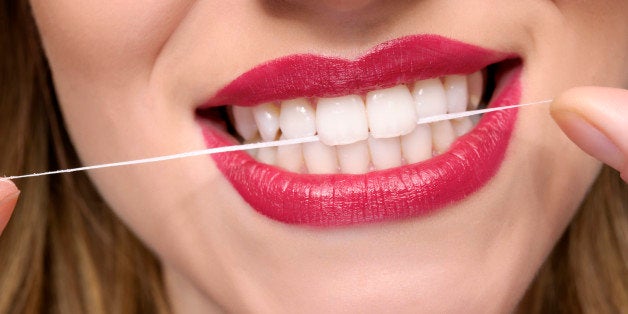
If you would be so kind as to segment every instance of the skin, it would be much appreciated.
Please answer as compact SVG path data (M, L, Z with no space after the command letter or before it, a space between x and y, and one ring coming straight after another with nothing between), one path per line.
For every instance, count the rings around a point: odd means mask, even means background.
M512 311L567 224L599 170L601 163L583 152L554 123L547 107L522 109L506 160L497 175L481 191L433 216L407 221L330 230L314 230L278 224L255 213L239 196L207 157L90 172L90 177L116 213L162 260L174 310L185 313L206 313L212 310L270 312L468 312L494 313ZM200 130L194 119L194 108L239 74L263 62L290 54L308 52L352 58L380 42L410 34L434 33L493 49L518 53L524 61L522 102L553 98L572 87L584 85L628 87L628 1L383 1L369 0L333 1L185 1L163 0L116 1L32 0L33 10L50 63L57 92L70 136L84 165L132 159L205 148ZM628 97L623 90L590 88L568 91L551 106L553 116L569 137L590 154L625 172L628 128L618 117L627 115ZM16 189L4 181L1 195L17 198ZM2 201L2 222L6 221L14 204ZM600 133L610 140L601 141Z

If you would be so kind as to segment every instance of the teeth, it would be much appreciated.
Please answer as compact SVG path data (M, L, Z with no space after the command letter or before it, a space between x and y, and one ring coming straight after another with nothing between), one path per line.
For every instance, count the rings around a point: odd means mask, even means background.
M474 125L473 121L468 117L462 117L464 118L455 119L451 121L455 134L459 137L466 134L467 133L473 129Z
M281 112L279 122L279 126L282 132L282 135L286 138L291 139L312 136L316 134L316 113L307 99L302 98L298 99L281 102Z
M368 139L369 134L365 109L362 99L356 95L349 95L349 96L330 98L321 98L317 104L316 115L316 125L319 137L324 144L332 146L349 144Z
M263 163L270 165L275 165L276 161L277 152L277 148L273 147L265 147L267 148L262 148L258 149L257 156L257 160Z
M303 154L308 172L314 174L337 173L339 168L335 146L328 146L319 142L303 143Z
M369 169L369 164L370 162L368 146L366 141L360 141L355 143L346 145L341 145L336 147L339 162L342 173L355 174L361 174L366 173Z
M258 156L259 149L251 149L246 151L251 157L256 158L257 158L257 154ZM260 142L259 136L258 138L257 136L249 140L244 141L243 145L244 144L249 144L253 143Z
M468 103L468 95L467 80L466 76L456 75L452 75L446 77L443 84L446 92L447 100L447 105L448 113L455 113L462 112L466 111Z
M233 116L235 121L234 125L239 135L246 141L250 140L256 136L258 132L258 130L253 113L252 109L249 107L233 106L232 111Z
M439 121L431 124L432 138L433 147L434 151L437 155L443 153L448 150L452 143L455 141L456 137L455 133L450 121Z
M477 109L480 103L483 96L484 85L483 72L479 71L469 75L468 80L469 104L468 110L473 110Z
M374 167L378 170L401 166L402 162L401 153L401 145L398 137L392 138L386 138L380 139L372 137L369 137L368 142L371 158Z
M259 149L248 153L260 162L277 166L294 173L327 174L339 173L362 174L372 170L380 170L423 161L447 151L458 137L468 133L478 122L479 117L469 117L423 125L416 125L417 119L431 116L477 109L482 97L484 86L484 74L479 71L467 76L455 75L415 82L410 90L405 84L369 92L364 96L354 95L330 98L320 98L313 104L310 99L302 98L283 101L279 105L268 103L253 107L231 107L236 130L246 143L261 141L272 141L276 139L293 139L312 136L318 134L320 141L308 143Z
M415 163L426 160L432 157L432 137L430 125L417 125L414 131L406 135L401 137L401 145L403 156L407 163Z
M417 114L419 118L423 118L436 115L445 114L447 113L447 97L443 85L439 79L430 79L428 80L420 81L415 84L412 94L414 99Z
M292 145L281 146L277 147L276 160L276 165L285 169L292 172L301 172L303 164L303 159L302 144L296 144ZM283 136L279 139L286 139Z
M375 138L389 138L396 137L410 133L416 127L417 116L411 93L405 85L400 85L395 87L375 91L367 93L366 98L366 107L368 118L369 127L371 132L371 136Z
M272 141L276 139L277 133L279 129L279 108L275 105L271 103L267 103L252 108L253 114L263 141Z

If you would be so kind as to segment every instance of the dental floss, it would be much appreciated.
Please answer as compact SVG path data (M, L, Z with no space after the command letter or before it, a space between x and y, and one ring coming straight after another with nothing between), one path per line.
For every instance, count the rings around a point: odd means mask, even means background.
M468 111L430 116L430 117L421 118L417 121L417 125L443 121L457 119L486 113L516 108L535 105L551 103L554 99L548 99L546 100L540 101L522 104L513 105L483 109Z
M318 135L309 137L294 139L287 139L275 141L236 145L212 148L182 153L149 158L87 166L75 168L23 175L19 175L0 178L0 181L4 181L43 176L68 173L91 170L149 163L213 154L246 150L299 144L319 141ZM418 125L467 117L492 112L522 107L536 105L551 103L554 99L548 99L540 101L528 103L506 106L476 110L432 116L424 118L420 118L417 122Z

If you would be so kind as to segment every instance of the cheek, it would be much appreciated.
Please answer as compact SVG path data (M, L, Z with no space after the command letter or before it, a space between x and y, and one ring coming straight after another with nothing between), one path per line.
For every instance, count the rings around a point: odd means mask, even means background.
M122 156L111 156L111 151L122 148L124 140L140 143L146 139L127 136L129 125L134 125L137 129L148 128L153 124L147 122L151 115L157 115L155 108L169 110L173 108L158 107L159 97L149 91L148 86L154 63L164 44L172 34L191 6L192 1L168 0L112 1L32 0L31 4L53 76L56 91L71 138L85 163L94 163L104 160L118 160ZM155 134L152 129L134 134ZM103 138L103 130L107 130L108 135ZM169 112L160 116L173 115ZM147 126L141 126L142 120Z
M191 1L160 0L121 1L117 0L104 2L92 0L83 1L67 0L50 1L42 0L32 0L31 4L53 72L71 73L76 78L94 80L102 79L105 73L118 74L133 71L148 71L162 46L172 33L189 8ZM108 77L109 80L117 77Z
M628 30L628 1L622 0L588 1L578 1L563 0L555 2L563 16L563 22L569 26L571 33L564 34L565 37L578 38L580 46L570 47L573 49L563 51L563 55L577 55L581 57L576 62L587 66L584 72L589 74L589 85L618 86L628 89L628 59L626 55L628 48L628 38L626 34Z
M203 148L202 139L187 107L167 101L157 89L152 87L151 75L156 59L187 13L193 2L186 0L168 0L112 1L32 0L33 12L50 66L56 91L68 132L83 164L89 165L171 154ZM185 167L174 161L165 167L152 165L94 171L89 174L99 191L120 217L147 239L160 239L159 232L168 229L170 223L177 225L169 215L173 209L191 202L172 192L173 186L206 186L198 174L187 169L208 169L209 159L198 158L192 161L192 167ZM206 178L214 173L209 170Z

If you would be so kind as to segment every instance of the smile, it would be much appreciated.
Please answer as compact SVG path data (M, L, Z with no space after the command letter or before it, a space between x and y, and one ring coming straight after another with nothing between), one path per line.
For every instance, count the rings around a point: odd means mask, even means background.
M321 142L222 154L212 156L220 170L249 205L261 214L283 223L327 227L397 220L426 215L462 199L478 190L495 175L503 160L517 116L517 109L485 114L481 120L467 118L416 126L417 119L435 115L472 110L485 106L495 107L516 104L520 97L519 75L521 62L512 54L497 52L434 35L422 35L400 38L377 46L355 61L312 55L296 55L284 57L261 65L241 75L197 109L197 115L208 147L319 135Z

